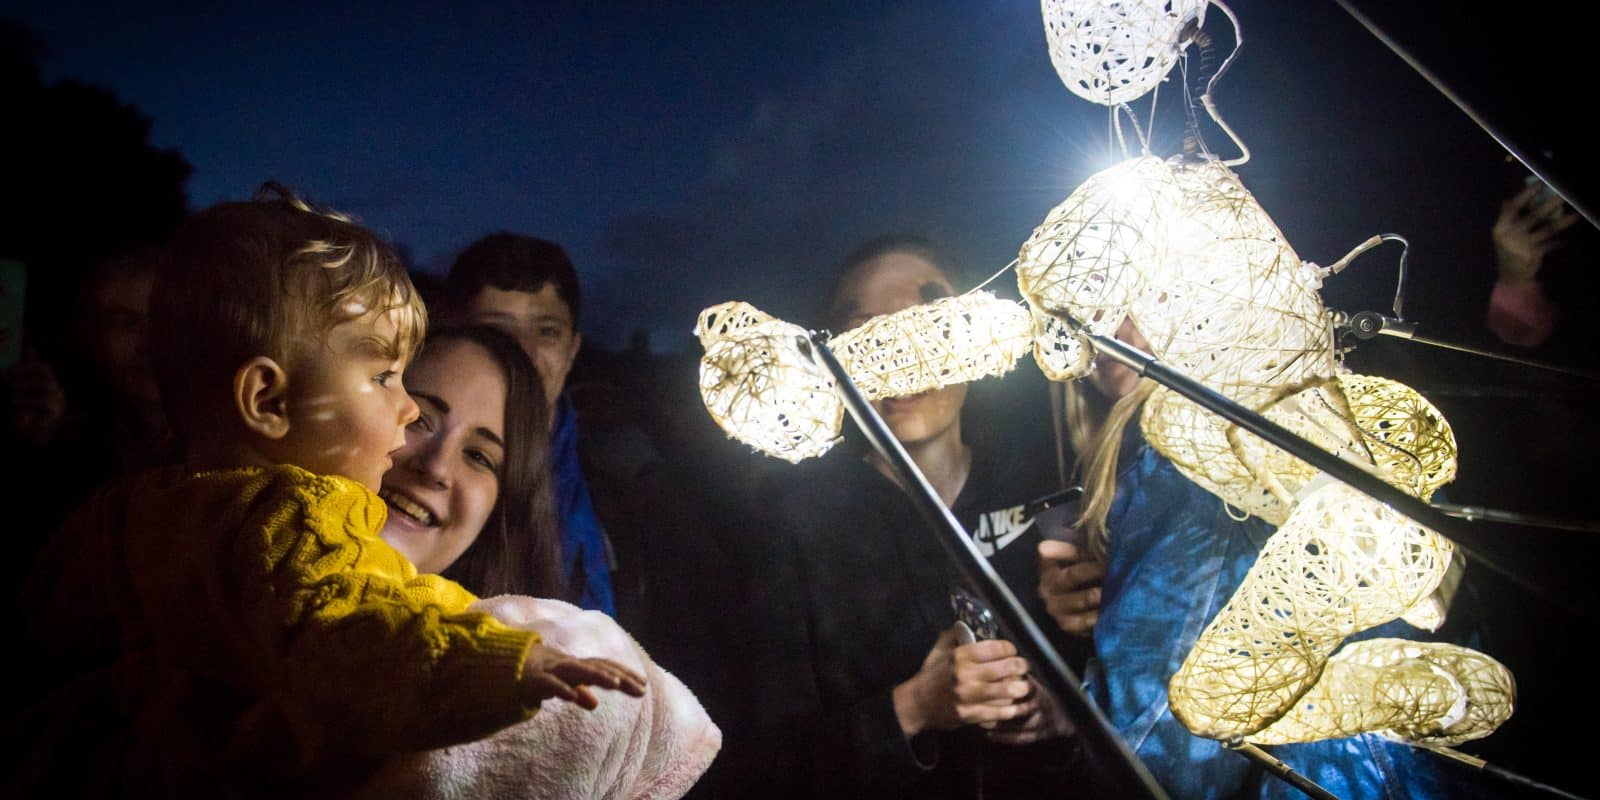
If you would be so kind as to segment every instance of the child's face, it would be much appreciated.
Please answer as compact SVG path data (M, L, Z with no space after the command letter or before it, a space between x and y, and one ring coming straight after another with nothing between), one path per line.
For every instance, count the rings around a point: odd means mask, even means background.
M478 343L457 339L446 339L429 345L408 375L411 393L422 409L421 416L409 426L405 446L394 454L395 465L384 477L380 494L391 509L381 536L409 559L421 572L439 573L456 560L479 536L499 497L500 473L505 457L505 404L508 388L502 369Z
M334 326L325 342L305 345L297 350L288 371L290 429L276 449L277 459L320 474L336 474L355 480L376 491L391 463L390 454L405 444L405 427L418 416L418 408L400 381L404 365L398 343L402 310L375 312Z
M515 337L532 359L540 374L548 403L553 407L573 363L582 339L575 331L571 311L558 294L554 283L547 283L537 292L505 290L490 286L482 288L464 310L469 321L499 328Z

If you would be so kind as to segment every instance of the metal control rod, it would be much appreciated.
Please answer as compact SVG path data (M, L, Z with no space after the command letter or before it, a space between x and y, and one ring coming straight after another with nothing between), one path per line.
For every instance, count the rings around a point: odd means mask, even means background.
M1072 672L1019 601L982 555L956 519L827 346L825 332L812 333L809 342L817 358L835 379L837 390L854 421L908 490L911 500L936 533L942 546L969 586L991 610L1006 636L1034 668L1033 676L1058 699L1075 728L1085 757L1096 774L1095 790L1106 797L1167 799L1167 795L1084 692L1080 679Z

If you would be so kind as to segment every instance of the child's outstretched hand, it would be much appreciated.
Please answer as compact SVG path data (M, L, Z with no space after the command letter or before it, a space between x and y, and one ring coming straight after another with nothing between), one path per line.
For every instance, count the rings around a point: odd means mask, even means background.
M602 658L578 658L542 643L535 643L530 651L525 662L522 679L524 702L531 706L548 699L560 699L572 702L585 709L592 710L597 707L598 701L589 686L620 691L635 697L643 696L645 685L644 679L629 669L611 660Z

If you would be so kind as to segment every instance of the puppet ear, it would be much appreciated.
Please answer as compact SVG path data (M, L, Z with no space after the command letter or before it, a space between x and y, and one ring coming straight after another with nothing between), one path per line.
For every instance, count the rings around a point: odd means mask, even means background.
M241 420L248 430L271 439L279 439L288 433L290 426L288 407L288 381L286 371L273 359L263 356L256 356L236 370L233 383L233 398Z

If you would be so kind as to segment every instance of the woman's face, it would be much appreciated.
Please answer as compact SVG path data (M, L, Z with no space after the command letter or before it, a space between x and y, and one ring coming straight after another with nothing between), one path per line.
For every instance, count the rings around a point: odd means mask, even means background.
M381 536L411 560L421 573L438 573L455 561L480 534L498 499L500 469L504 461L506 378L490 354L475 342L449 338L429 345L406 374L407 386L422 413L406 430L406 445L393 454L394 466L383 476L380 494L390 509Z
M852 310L846 327L853 328L875 316L893 312L955 294L948 281L934 265L918 256L907 253L889 253L861 266L845 288L844 305ZM960 436L959 420L967 389L964 383L905 397L880 399L871 403L897 440L908 446L923 443L944 435Z

